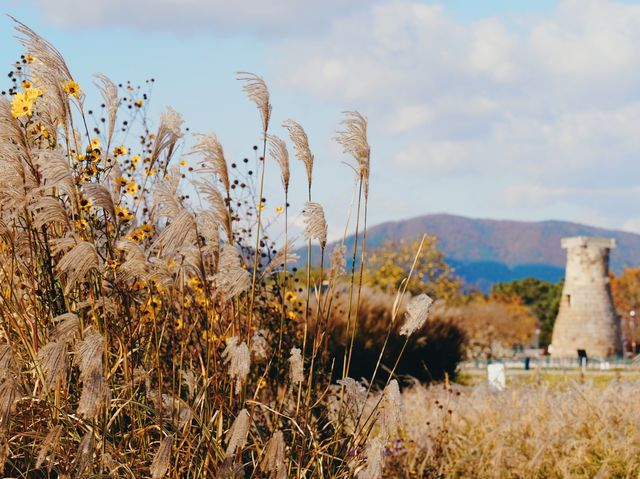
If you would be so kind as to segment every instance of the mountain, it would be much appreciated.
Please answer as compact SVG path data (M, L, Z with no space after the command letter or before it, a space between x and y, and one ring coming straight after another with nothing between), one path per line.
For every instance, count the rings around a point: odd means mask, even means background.
M560 247L561 238L572 236L598 236L616 239L617 246L611 253L611 269L616 273L620 273L624 266L638 266L640 262L640 235L627 232L604 229L586 225L554 220L535 222L470 218L445 214L430 214L406 220L383 223L369 228L367 234L367 248L371 249L381 245L385 240L418 239L424 232L437 236L439 248L456 271L469 287L478 287L486 291L497 282L533 277L555 282L563 277L567 252ZM354 235L347 238L347 252L353 248ZM319 249L312 251L312 260L319 261ZM329 245L327 251L331 251L334 245Z

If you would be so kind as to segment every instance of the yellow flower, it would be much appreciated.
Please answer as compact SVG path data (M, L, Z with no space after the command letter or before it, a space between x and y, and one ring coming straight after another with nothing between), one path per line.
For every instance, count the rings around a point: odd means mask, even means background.
M145 174L150 177L152 177L157 173L158 169L157 168L149 169L147 166L145 169Z
M184 165L185 167L187 163L186 160L181 160L180 163L180 165L184 167Z
M149 234L153 232L153 226L147 223L143 223L140 227L139 229L144 232L144 233Z
M14 97L11 104L11 113L15 118L19 118L23 116L31 116L33 112L33 107L34 99L25 93L19 91Z
M277 206L279 207L276 207L276 213L278 213L278 214L283 212L284 210L285 209L281 206Z
M91 148L94 149L99 149L101 146L100 140L98 138L95 138L91 139Z
M141 232L137 230L131 232L128 236L131 240L137 243L140 243L144 238L144 234Z
M200 279L197 277L191 277L190 279L189 277L188 284L189 286L194 289L199 289L202 287L202 283Z
M133 165L137 165L141 159L142 158L138 155L135 155L131 157L131 162Z
M182 318L178 318L176 324L176 330L181 330L183 327L183 322Z
M131 212L123 205L118 205L115 209L116 215L120 221L125 222L127 222L131 220L133 216Z
M113 259L110 259L106 261L106 264L107 268L114 270L116 269L118 265L118 261Z
M128 149L124 146L119 146L114 148L114 154L116 157L119 156L126 155L128 151Z
M35 59L32 55L28 54L25 54L24 56L24 60L28 63L33 63Z
M90 210L92 204L89 198L84 197L82 198L81 198L79 202L80 208L81 210L86 211Z
M83 218L79 219L74 222L76 227L76 229L81 231L86 229L89 225L87 221Z
M69 80L63 84L63 88L66 93L76 98L79 98L81 91L80 87L78 83L72 80Z
M127 185L126 192L129 194L135 194L139 191L139 187L137 183L133 180L131 180Z
M79 154L75 156L78 162L80 162L84 161L86 159L86 155L84 154Z
M294 320L296 319L296 315L295 312L291 311L288 311L287 313L287 317L292 320Z
M135 102L135 106L139 108L142 107L143 103L143 101L144 100L140 99Z
M298 299L297 298L296 294L292 291L287 291L285 295L285 300L290 302L294 302Z
M30 81L26 80L25 79L22 83L22 86L24 90L28 90L28 89L32 88L32 83Z
M121 176L116 178L116 184L120 186L120 187L124 187L127 186L128 182L128 180L124 177Z

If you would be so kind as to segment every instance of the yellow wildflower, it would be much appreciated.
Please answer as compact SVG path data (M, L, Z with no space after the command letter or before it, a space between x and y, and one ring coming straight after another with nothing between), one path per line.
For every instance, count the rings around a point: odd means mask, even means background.
M140 99L135 102L135 106L139 108L142 107L143 103L143 101L144 100Z
M79 204L81 210L86 211L90 210L92 204L89 198L84 197L80 199Z
M81 91L79 84L73 80L69 80L63 84L63 88L66 93L76 98L79 98Z
M114 148L114 154L116 157L119 156L126 155L128 151L128 149L124 146L118 146Z
M15 118L19 118L23 116L31 116L33 112L34 99L25 93L19 91L14 97L11 104L11 113Z
M180 163L180 165L184 167L184 165L185 167L187 163L186 160L181 160Z
M118 186L123 187L127 186L128 182L128 180L124 177L120 176L118 177L117 177L115 181Z
M139 187L137 183L133 180L131 180L127 185L126 192L129 194L135 194L139 191Z
M94 138L92 139L91 140L91 149L99 149L101 146L100 140L98 138Z
M128 210L126 206L122 205L118 205L115 209L116 215L119 220L123 222L127 222L131 220L133 218L133 214Z
M276 209L276 213L278 213L278 214L283 212L284 210L283 206L277 206Z
M141 159L140 155L135 155L131 157L131 162L133 165L137 165L140 161Z
M35 59L32 55L28 54L25 54L24 56L24 60L28 63L33 63Z
M285 295L285 300L290 302L294 302L298 299L297 298L296 294L292 291L287 291Z

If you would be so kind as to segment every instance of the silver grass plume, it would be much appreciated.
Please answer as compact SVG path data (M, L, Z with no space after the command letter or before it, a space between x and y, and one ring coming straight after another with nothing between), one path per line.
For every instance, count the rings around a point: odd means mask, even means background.
M216 186L212 182L204 180L206 181L195 181L193 182L199 193L206 197L210 207L210 210L198 213L199 216L204 215L208 215L207 221L212 224L221 225L223 225L229 242L233 240L233 234L231 220L224 198Z
M304 376L303 361L301 355L301 350L295 347L291 349L289 359L288 359L290 367L290 376L292 384L301 384L304 380Z
M63 274L67 274L67 283L65 289L65 293L69 293L76 283L86 277L91 270L99 268L99 259L98 254L94 245L86 241L79 241L61 258L57 265L59 275ZM72 242L63 240L57 240L54 249L55 253L64 248Z
M215 279L218 290L224 295L226 300L232 299L234 297L249 289L251 281L251 276L249 272L241 266L241 260L236 248L229 244L225 244L219 259L218 271L215 275Z
M88 183L83 185L83 189L87 196L92 202L95 207L102 208L110 214L112 218L115 218L115 206L113 198L108 188L101 184L97 183Z
M286 144L282 139L274 135L268 135L269 151L270 156L280 165L282 183L286 196L288 193L290 179L289 156Z
M111 144L111 142L116 124L117 111L120 103L119 101L117 87L108 77L99 73L94 75L95 79L94 83L100 92L108 114L109 118L108 130L106 140L107 138L107 145Z
M384 389L382 395L382 399L379 406L380 414L378 421L380 425L382 438L391 439L397 436L398 430L402 424L402 409L401 411L402 401L399 386L397 380L393 379Z
M293 142L297 159L305 165L309 189L311 188L314 157L310 149L307 134L300 124L293 120L289 119L284 122L283 125L289 132L291 141Z
M285 263L289 265L295 263L299 260L299 255L293 251L295 242L295 240L288 240L284 246L280 249L262 271L262 276L265 277L282 267Z
M236 394L240 394L242 385L245 381L250 371L251 360L250 356L250 352L245 342L240 343L236 336L228 338L225 350L223 351L222 355L224 363L228 365L228 373L231 379L236 379Z
M59 445L63 429L62 425L59 424L53 427L45 437L40 446L36 462L36 469L40 469L47 459L47 458L51 458L50 460L52 463L55 456L55 451Z
M234 455L237 450L242 450L245 445L249 431L251 418L249 413L246 409L242 409L238 413L227 435L227 443L226 456L229 457Z
M177 142L183 135L181 130L183 121L182 116L177 111L168 106L165 111L161 114L160 121L160 125L157 132L151 155L151 164L155 164L160 155L166 151L166 157L170 158L175 151L175 146Z
M61 53L50 43L24 24L12 17L10 18L17 24L15 28L17 32L23 35L17 39L25 48L27 52L36 58L40 62L48 67L56 70L63 78L63 80L68 80L72 79L71 74Z
M342 243L335 246L333 250L331 255L331 259L329 275L330 280L334 280L338 277L344 275L346 272L346 245Z
M94 457L95 442L92 431L87 431L81 440L78 447L76 457L76 469L78 478L84 477L85 472L90 468L94 461Z
M13 373L17 372L17 364L10 345L7 343L3 343L5 344L0 344L0 381L10 377Z
M350 154L356 160L358 173L363 183L366 197L368 196L369 171L370 155L370 148L367 137L367 122L366 118L356 111L345 112L346 118L341 123L346 129L338 132L337 141L342 145L344 152Z
M158 449L158 450L154 456L150 469L152 479L159 479L165 476L168 470L170 462L171 450L173 442L173 436L169 435L162 440Z
M433 301L429 296L423 293L411 299L406 308L405 321L399 332L400 335L411 336L416 331L420 329L424 324L428 317Z
M351 411L353 417L359 417L363 411L367 398L367 389L357 381L352 378L348 377L337 381L337 383L345 388L346 396L346 405Z
M198 380L195 374L190 368L186 370L181 370L180 374L181 376L183 386L187 389L188 397L193 398L197 391Z
M263 329L255 332L251 340L251 352L257 360L262 360L267 359L269 350L269 344L266 338L268 331Z
M63 341L54 340L49 342L39 349L37 356L40 366L45 376L45 381L43 385L45 392L50 390L59 384L63 382L66 377L68 367L67 344Z
M270 439L266 449L265 455L261 464L262 471L270 473L270 479L286 479L287 475L287 468L285 464L285 448L284 437L282 431L276 431Z
M154 210L157 216L173 219L184 209L179 197L178 190L181 175L176 169L172 169L169 181L165 180L158 182L155 186L153 191L154 199Z
M146 256L141 246L132 240L125 238L116 243L116 248L119 250L124 252L125 260L120 266L120 270L124 275L125 279L143 278L146 277L148 272Z
M60 150L41 150L38 154L36 160L37 164L46 188L48 189L57 188L71 198L75 198L76 192L75 180L72 170L69 165L68 160Z
M194 217L188 210L184 209L178 213L178 215L172 218L170 222L162 231L153 244L151 249L154 250L158 249L161 253L168 254L172 254L182 247L186 242L194 239L196 224Z
M244 82L243 89L251 101L255 103L261 115L263 130L265 136L268 129L272 109L269 92L265 82L260 76L250 72L237 72L237 79Z
M93 327L89 327L85 332L84 339L77 344L75 354L74 361L78 366L80 370L80 379L83 384L78 409L78 414L88 418L95 418L106 399L109 393L103 373L103 358L105 351L105 338Z
M0 431L6 431L8 428L11 415L15 410L17 402L22 398L23 392L19 383L12 377L9 377L0 383Z
M306 202L302 212L305 225L304 232L305 239L319 241L321 248L325 248L327 241L327 224L325 218L324 211L321 205L315 202Z
M51 196L45 196L40 198L35 202L29 205L29 210L34 214L34 227L39 228L50 223L57 223L65 226L69 226L69 217L64 205L63 201L59 198Z
M53 331L52 336L54 340L70 342L80 330L80 322L78 316L73 313L65 313L55 317L54 320L57 324Z
M358 473L357 478L360 479L382 479L385 460L384 459L384 443L378 437L367 440L365 455L366 461L366 465L364 469Z
M198 140L189 153L202 156L204 168L201 171L205 173L214 173L223 184L228 197L230 193L230 183L227 163L222 145L215 134L209 133L207 134L200 134L196 136Z

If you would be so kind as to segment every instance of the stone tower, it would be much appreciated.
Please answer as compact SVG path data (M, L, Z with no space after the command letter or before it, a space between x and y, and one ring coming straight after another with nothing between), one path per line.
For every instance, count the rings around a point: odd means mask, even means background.
M613 305L608 274L610 250L615 247L615 240L611 239L581 236L561 239L562 248L567 249L567 261L563 291L558 314L553 331L552 339L551 356L558 358L577 358L577 349L583 349L589 357L602 358L621 353L620 322Z

